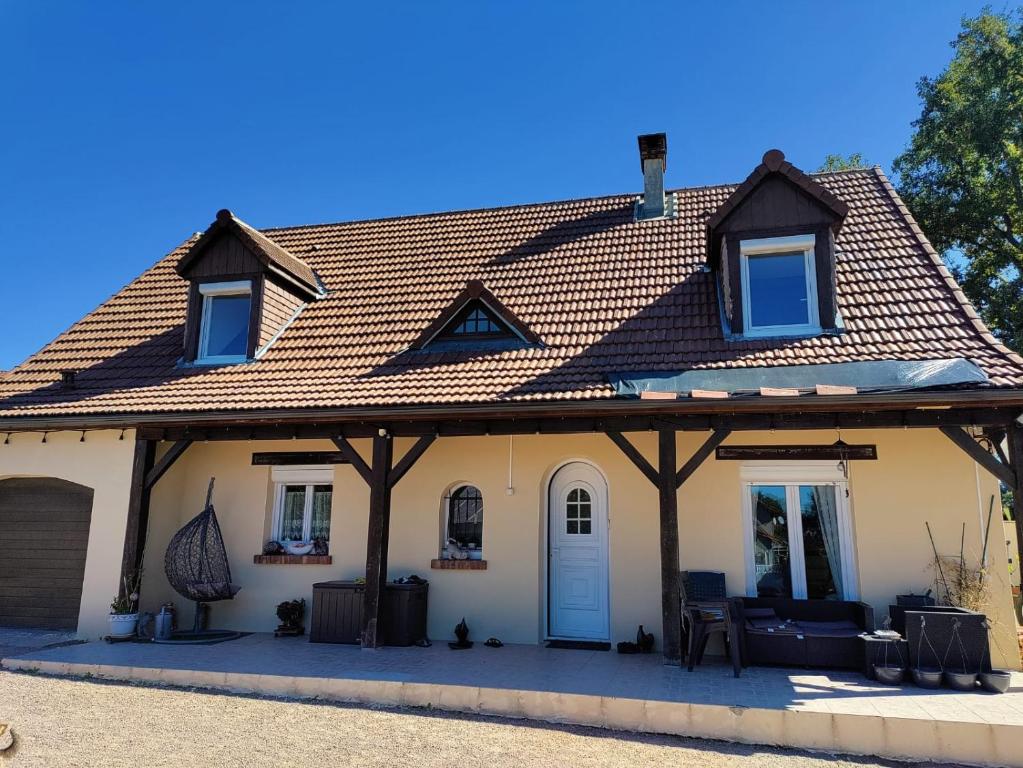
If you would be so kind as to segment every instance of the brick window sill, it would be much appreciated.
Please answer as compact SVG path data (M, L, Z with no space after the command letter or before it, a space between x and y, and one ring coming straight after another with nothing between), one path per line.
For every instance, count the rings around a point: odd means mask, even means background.
M431 569L440 570L487 570L487 560L462 560L440 559L433 559L431 562Z
M274 565L328 565L332 564L332 556L328 555L253 555L253 564Z

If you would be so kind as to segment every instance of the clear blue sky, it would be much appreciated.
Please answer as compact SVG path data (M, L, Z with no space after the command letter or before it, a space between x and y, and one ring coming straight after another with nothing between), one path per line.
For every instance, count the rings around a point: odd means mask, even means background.
M11 367L38 349L227 207L254 226L288 225L619 193L641 188L635 135L664 130L669 136L668 182L672 187L741 181L769 147L778 146L798 166L813 171L828 152L861 153L886 169L908 141L911 121L920 114L914 84L945 67L962 15L976 13L983 3L938 0L859 2L476 2L300 3L266 2L57 2L0 0L0 272L4 286L0 316L0 369Z

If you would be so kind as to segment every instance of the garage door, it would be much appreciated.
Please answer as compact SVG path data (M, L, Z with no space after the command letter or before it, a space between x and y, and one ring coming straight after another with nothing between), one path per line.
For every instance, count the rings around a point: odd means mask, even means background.
M0 481L0 627L26 627L73 630L77 628L91 515L93 493L91 489L66 481L49 478L17 478Z

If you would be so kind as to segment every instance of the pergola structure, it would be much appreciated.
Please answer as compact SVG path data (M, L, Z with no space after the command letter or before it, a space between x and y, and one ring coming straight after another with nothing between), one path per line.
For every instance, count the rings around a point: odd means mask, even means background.
M768 430L777 431L835 429L937 429L1013 491L1021 563L1023 560L1023 397L1019 391L988 391L733 398L722 400L616 400L591 403L379 409L374 411L258 412L135 417L130 423L112 417L104 421L111 427L136 427L136 442L122 568L124 574L139 568L145 546L151 489L194 441L330 439L370 489L362 645L368 649L380 645L380 607L387 571L391 491L437 438L458 436L604 433L658 490L663 651L666 663L678 665L681 655L678 502L677 490L731 433ZM678 431L709 433L705 443L679 467L675 438ZM659 450L654 464L631 443L626 433L657 431ZM395 463L394 437L419 438ZM352 446L351 439L372 439L369 462ZM172 446L156 461L156 444L171 440Z

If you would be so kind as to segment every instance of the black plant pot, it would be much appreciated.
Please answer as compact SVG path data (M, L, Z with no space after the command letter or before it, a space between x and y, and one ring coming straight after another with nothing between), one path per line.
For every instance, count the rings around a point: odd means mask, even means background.
M1004 693L1009 689L1011 682L1011 673L1007 670L992 670L988 672L980 672L979 679L982 688L987 691L994 693Z
M874 666L875 675L879 683L887 685L900 685L904 680L906 670L904 666L886 665L879 665Z
M976 689L978 673L961 672L957 672L946 670L944 673L944 681L949 687L959 691L972 691Z
M937 689L942 685L943 673L940 668L928 667L912 668L912 677L915 684L919 687L927 689Z

